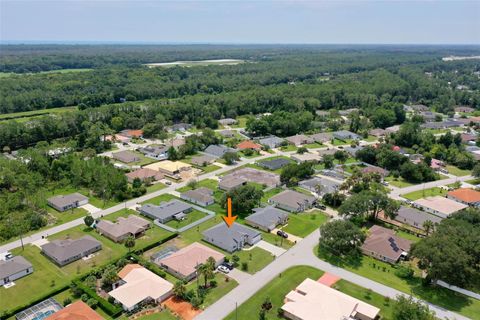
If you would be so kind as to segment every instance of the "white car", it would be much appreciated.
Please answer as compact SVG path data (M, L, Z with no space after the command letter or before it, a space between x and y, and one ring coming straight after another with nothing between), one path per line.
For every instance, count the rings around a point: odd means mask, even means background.
M223 273L227 274L231 271L225 266L221 265L219 266L218 266L217 270Z

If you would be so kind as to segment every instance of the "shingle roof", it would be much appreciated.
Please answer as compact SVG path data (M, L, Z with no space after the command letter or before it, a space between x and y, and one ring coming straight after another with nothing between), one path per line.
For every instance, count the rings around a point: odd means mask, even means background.
M113 158L125 163L128 163L138 161L140 160L140 157L134 153L128 150L124 150L112 154Z
M163 178L165 176L160 172L152 169L146 168L142 168L132 172L126 173L126 175L128 179L133 181L135 178L139 178L141 180L152 178L155 180L159 180Z
M254 213L246 217L245 219L247 222L251 222L266 228L276 227L280 222L285 220L288 215L288 213L284 211L278 209L272 206L269 206L264 208L257 208L253 209Z
M442 220L441 218L423 211L413 208L405 206L401 206L398 211L396 217L395 215L395 220L403 223L407 222L404 220L409 220L416 223L418 228L419 226L421 229L425 221L430 221L434 223L438 223Z
M264 138L259 140L259 143L270 146L270 147L274 147L281 144L284 140L284 139L274 136L269 136L271 137Z
M317 133L310 136L315 142L321 142L319 143L327 142L331 140L333 136L332 133L326 132L322 132L324 133Z
M193 164L198 166L202 166L205 164L209 164L215 161L215 157L207 155L198 155L200 156L196 156L192 157L191 162Z
M439 212L446 215L449 215L456 212L466 208L467 206L463 204L457 202L440 196L434 196L416 200L414 203L419 206L428 208Z
M13 275L17 273L32 267L32 264L22 256L14 256L14 257L6 261L0 260L0 279L3 279Z
M127 218L119 217L116 223L106 220L101 220L96 224L96 228L100 231L106 232L116 237L120 237L129 234L136 234L142 231L148 227L149 221L137 216L133 215L129 215Z
M276 203L282 204L294 208L298 207L302 204L306 204L307 203L311 204L315 201L315 197L306 195L302 193L291 190L286 190L270 198L270 200Z
M187 198L187 200L189 199L193 199L202 202L206 203L210 202L214 200L213 193L213 191L207 188L202 187L197 189L187 191L182 193L181 196Z
M216 245L220 247L231 247L239 242L243 241L245 235L251 238L253 238L261 234L256 230L237 223L233 223L230 228L223 222L222 222L206 230L202 233L206 238L214 239Z
M75 240L70 239L62 240L55 240L41 246L43 252L49 256L54 258L58 261L63 261L67 260L72 257L82 254L102 244L97 240L91 236L87 235Z
M237 150L221 145L209 145L203 152L220 158L223 157L224 154L228 152L234 152Z
M363 249L367 251L374 252L395 261L398 260L401 255L404 251L406 252L410 251L411 241L396 236L393 230L382 227L376 225L369 229L369 235L362 246L362 250Z
M291 163L291 161L285 158L277 158L275 159L262 161L258 163L261 166L265 168L267 168L271 170L276 170L281 168Z
M158 219L166 219L175 215L183 212L188 210L193 207L189 204L175 199L167 202L163 202L158 206L151 204L146 204L142 206L139 210L157 218Z
M59 207L63 207L75 204L77 202L88 200L88 197L85 196L79 193L71 193L73 194L65 195L60 195L52 197L48 199L48 202L55 206Z

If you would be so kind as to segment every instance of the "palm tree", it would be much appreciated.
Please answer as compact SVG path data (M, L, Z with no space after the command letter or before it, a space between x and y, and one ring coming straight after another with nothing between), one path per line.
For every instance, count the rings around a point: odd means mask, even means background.
M209 257L206 262L206 263L199 265L198 270L199 275L203 275L204 277L204 286L206 289L207 285L208 279L212 279L214 276L215 265L215 261L213 257Z
M434 223L432 221L428 220L427 220L422 224L424 225L422 225L425 231L427 236L431 233L430 232L434 229Z
M173 291L175 295L176 296L183 299L183 296L184 298L187 291L185 285L183 281L177 281L174 285Z
M128 236L130 237L127 237L124 244L129 250L130 253L131 247L132 249L135 245L135 238L132 236Z

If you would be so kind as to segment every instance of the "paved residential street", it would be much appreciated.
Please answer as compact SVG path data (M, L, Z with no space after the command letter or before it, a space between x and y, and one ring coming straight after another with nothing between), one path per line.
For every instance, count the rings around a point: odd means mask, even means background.
M235 309L236 304L240 305L262 288L265 285L275 278L280 276L287 269L294 266L307 265L317 268L335 275L360 286L371 289L376 293L393 298L398 295L405 295L404 293L369 279L330 264L317 258L314 254L313 250L318 242L319 234L318 229L298 243L284 254L279 257L262 270L253 275L246 281L241 282L238 286L195 318L197 320L219 320L224 318ZM439 318L443 318L462 320L467 320L468 318L434 305L427 303Z

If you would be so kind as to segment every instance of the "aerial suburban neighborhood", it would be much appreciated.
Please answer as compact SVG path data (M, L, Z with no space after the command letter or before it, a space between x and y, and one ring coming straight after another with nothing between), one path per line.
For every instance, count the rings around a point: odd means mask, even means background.
M480 8L474 1L443 2L337 1L87 1L50 1L2 1L0 43L0 319L11 320L411 320L480 320L480 49L478 41L479 19L471 19ZM195 38L177 38L186 31Z

